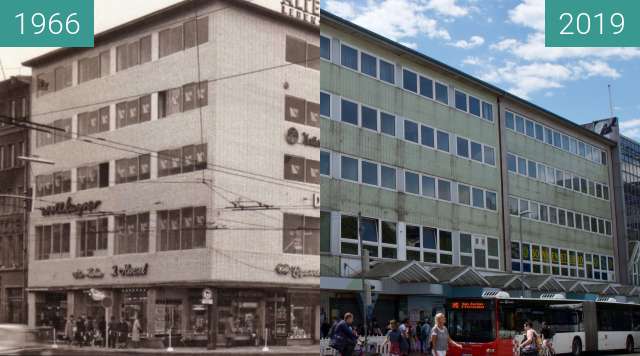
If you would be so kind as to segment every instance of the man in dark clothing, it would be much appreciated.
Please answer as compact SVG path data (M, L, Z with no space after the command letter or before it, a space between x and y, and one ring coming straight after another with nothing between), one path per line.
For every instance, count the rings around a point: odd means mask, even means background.
M114 316L111 316L110 321L108 325L109 327L109 332L108 330L109 336L109 341L108 339L109 344L108 347L115 348L116 342L117 342L118 330L118 324Z
M353 315L350 313L346 313L343 320L342 320L336 324L332 337L332 341L331 343L332 347L338 350L340 356L352 356L357 340L357 336L355 332L352 327L353 319Z
M106 343L106 322L104 318L102 317L100 317L98 323L98 328L101 339L102 337L102 342L100 346L107 346Z
M328 335L331 328L331 324L326 320L321 324L320 332L321 330L321 338L326 338L330 336Z
M77 320L76 325L77 329L76 334L76 341L79 346L83 346L84 344L84 338L86 330L85 323L85 316L83 315L78 319Z

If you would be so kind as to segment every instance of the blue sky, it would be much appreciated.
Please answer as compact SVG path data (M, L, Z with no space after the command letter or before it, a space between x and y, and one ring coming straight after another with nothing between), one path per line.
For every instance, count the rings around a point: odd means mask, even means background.
M622 133L640 141L640 99L638 87L640 76L640 48L544 48L544 0L321 0L322 8L464 71L510 91L579 124L610 116L607 85L612 84L614 114L620 118Z

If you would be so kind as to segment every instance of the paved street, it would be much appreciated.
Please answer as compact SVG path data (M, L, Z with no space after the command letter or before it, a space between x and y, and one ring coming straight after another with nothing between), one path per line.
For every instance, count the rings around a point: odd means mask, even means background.
M56 349L49 348L38 350L30 350L16 351L8 353L0 353L2 355L54 356L59 355L81 356L88 355L95 356L99 355L112 356L131 356L154 355L160 355L164 354L171 355L241 355L245 356L284 355L317 356L319 353L318 345L312 346L302 346L270 347L269 352L263 352L261 348L251 347L237 347L229 349L208 350L201 348L175 348L173 352L167 352L166 349L142 349L122 350L86 347L82 348L61 346Z

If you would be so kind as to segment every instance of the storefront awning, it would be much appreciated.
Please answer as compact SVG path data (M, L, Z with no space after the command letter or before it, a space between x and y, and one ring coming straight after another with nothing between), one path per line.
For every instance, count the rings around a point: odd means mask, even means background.
M448 267L433 267L428 270L440 283L456 286L490 286L490 283L480 274L470 267L458 266L452 266Z
M615 289L621 294L619 295L628 296L635 296L639 294L638 291L639 293L640 288L638 287L633 286L629 285L623 285L619 286L616 286Z
M389 278L399 283L436 283L439 281L419 263L415 261L389 261L387 262L382 262L377 264L365 273L365 278L372 279L382 279Z
M553 276L545 275L527 275L522 277L523 281L530 289L545 292L564 292L565 290L562 284L559 283Z
M588 293L588 290L586 290L580 281L576 280L559 280L558 282L562 285L566 292L583 293Z
M618 291L610 284L602 283L587 283L581 282L584 287L589 293L603 295L619 295Z
M491 287L500 289L505 290L518 290L523 288L530 288L522 280L519 275L507 274L499 275L485 276L484 278L489 282Z

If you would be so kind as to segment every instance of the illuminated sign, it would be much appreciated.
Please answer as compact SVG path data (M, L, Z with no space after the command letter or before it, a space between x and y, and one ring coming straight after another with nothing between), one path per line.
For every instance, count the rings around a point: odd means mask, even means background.
M487 307L485 303L483 302L465 301L462 301L458 302L452 302L451 305L451 309L456 310L485 310Z

